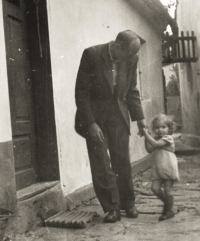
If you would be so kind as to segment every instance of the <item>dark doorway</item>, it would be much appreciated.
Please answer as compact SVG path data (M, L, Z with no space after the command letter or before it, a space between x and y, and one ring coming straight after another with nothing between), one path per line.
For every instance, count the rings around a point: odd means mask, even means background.
M46 0L38 1L31 0L27 1L21 0L3 0L4 21L8 76L11 114L13 142L17 190L21 189L41 181L46 181L59 180L59 171L54 111L50 56Z

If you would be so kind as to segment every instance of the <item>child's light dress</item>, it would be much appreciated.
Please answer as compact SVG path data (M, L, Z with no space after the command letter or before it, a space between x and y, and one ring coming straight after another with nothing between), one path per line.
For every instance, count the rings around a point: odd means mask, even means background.
M175 146L173 138L171 135L164 135L161 139L167 142L167 145L164 146L160 148L155 149L152 154L152 157L154 161L154 163L152 167L152 180L163 179L169 179L175 181L179 181L178 163L175 153L174 155L175 147Z

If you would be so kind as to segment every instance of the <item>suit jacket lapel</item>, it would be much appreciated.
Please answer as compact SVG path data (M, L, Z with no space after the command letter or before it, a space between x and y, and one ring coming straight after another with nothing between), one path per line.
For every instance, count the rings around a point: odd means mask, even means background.
M113 80L112 63L110 57L108 47L110 46L107 44L105 49L104 50L103 54L104 62L102 66L103 71L105 76L109 83L112 93L113 93L114 89L113 88Z
M117 73L117 92L119 95L122 91L123 93L124 86L126 82L127 78L129 78L134 64L137 63L138 59L138 57L136 54L132 62L130 62L122 61L119 65L119 67ZM105 76L110 86L112 93L114 92L113 79L113 74L112 70L113 68L109 53L109 44L107 44L104 49L103 54L104 63L102 64L102 68Z

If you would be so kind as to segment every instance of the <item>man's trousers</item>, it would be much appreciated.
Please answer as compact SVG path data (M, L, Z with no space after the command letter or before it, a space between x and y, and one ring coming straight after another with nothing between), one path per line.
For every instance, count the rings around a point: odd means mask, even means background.
M96 142L91 139L87 139L87 145L90 162L91 169L94 188L97 196L105 213L114 210L124 210L129 209L133 207L135 203L135 198L132 180L130 161L129 154L129 135L127 127L119 110L115 101L108 101L104 104L103 109L99 115L97 122L103 133L104 137L104 142Z

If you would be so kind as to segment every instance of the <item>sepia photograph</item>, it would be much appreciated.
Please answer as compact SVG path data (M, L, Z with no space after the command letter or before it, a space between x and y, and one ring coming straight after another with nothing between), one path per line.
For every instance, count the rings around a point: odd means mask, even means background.
M199 53L200 49L200 0L0 0L0 7L0 114L0 241L195 241L200 240L200 75Z

